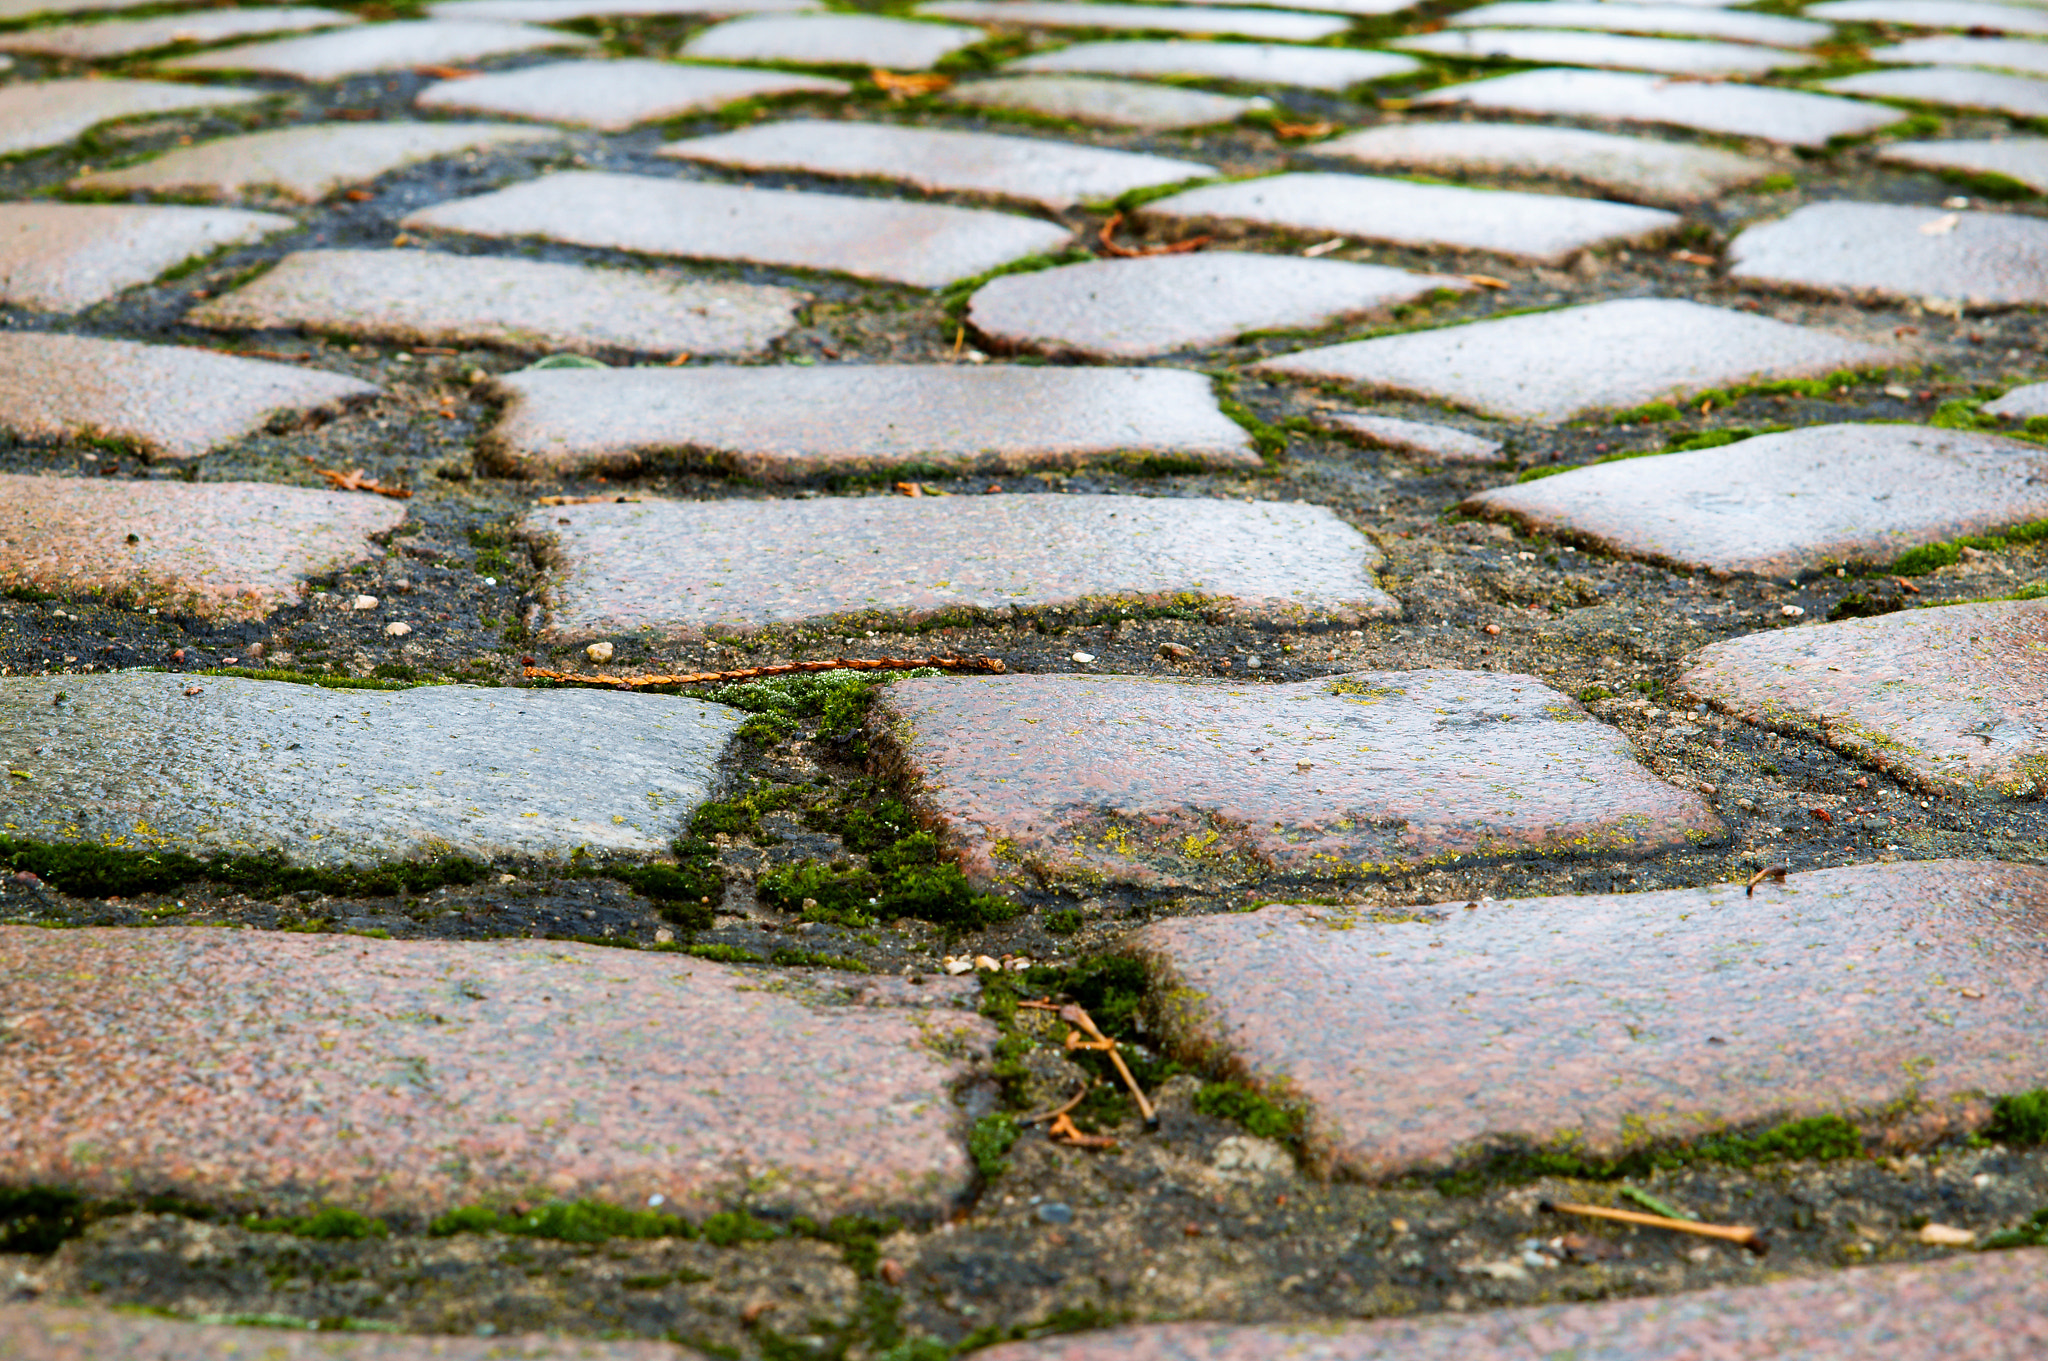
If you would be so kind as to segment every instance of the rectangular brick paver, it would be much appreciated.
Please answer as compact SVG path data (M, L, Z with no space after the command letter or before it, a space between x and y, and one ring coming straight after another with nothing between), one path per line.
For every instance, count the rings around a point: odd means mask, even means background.
M1810 46L1831 38L1834 29L1828 24L1703 5L1625 4L1579 0L1502 0L1454 15L1448 22L1454 27L1554 28L1710 38L1794 48Z
M998 25L1032 27L1130 30L1216 34L1291 42L1314 42L1343 33L1351 26L1347 19L1325 14L1289 14L1260 9L1132 4L1096 4L1073 0L943 0L919 7L921 14Z
M1323 507L1178 498L998 494L933 498L868 497L795 500L664 501L536 509L522 522L525 534L550 542L550 638L568 639L643 631L669 638L748 632L765 626L843 621L902 627L944 615L1201 605L1238 620L1292 625L1342 623L1399 615L1399 606L1372 579L1380 558L1372 543ZM765 542L780 546L772 557L758 551Z
M79 78L36 82L26 81L0 86L0 156L64 145L91 128L109 122L177 111L245 105L264 98L262 92L151 81Z
M1119 882L1166 887L1284 873L1320 878L1527 852L1637 854L1721 837L1721 823L1697 795L1664 784L1635 763L1621 736L1533 677L1473 671L1364 673L1282 685L1038 675L899 681L885 692L870 727L909 780L923 818L977 882Z
M951 53L984 39L982 31L966 26L926 23L877 15L823 14L790 16L768 15L737 18L696 33L683 46L679 55L700 60L873 67L898 70L925 69Z
M15 1361L93 1361L97 1358L147 1358L151 1361L691 1361L691 1354L667 1343L647 1341L592 1341L536 1333L485 1338L310 1331L300 1328L198 1323L125 1311L85 1309L45 1304L0 1304L0 1353Z
M1019 75L969 81L954 85L944 95L949 101L980 107L1018 110L1095 125L1162 130L1202 127L1231 122L1247 114L1272 110L1271 102L1263 97L1246 98L1142 82L1064 75Z
M45 311L70 312L101 302L124 290L151 281L178 264L231 246L247 244L298 225L290 218L269 214L207 208L30 203L0 204L0 303Z
M538 26L436 19L367 25L341 32L237 46L164 62L165 69L204 71L250 71L314 82L338 81L353 76L432 65L451 65L483 58L539 49L594 46L592 38Z
M2048 194L2048 138L2018 136L2005 138L1891 143L1876 150L1881 161L1927 169L1944 169L2003 176L2040 193Z
M1338 91L1369 81L1402 77L1420 68L1416 59L1396 54L1331 48L1308 48L1267 44L1186 40L1133 40L1083 43L1007 62L1005 70L1032 73L1066 73L1137 77L1194 77L1261 85L1278 85Z
M1055 251L1072 239L1069 230L1037 219L973 209L799 191L758 189L590 171L570 171L412 213L402 221L406 229L454 231L493 237L539 236L567 243L689 258L727 259L829 271L926 287L939 287L1033 254Z
M485 453L513 471L530 474L634 469L661 455L771 481L926 463L966 469L1015 470L1156 458L1208 467L1255 468L1260 462L1244 429L1223 415L1203 374L1176 370L991 366L833 365L513 373L496 381L508 407L486 442Z
M1952 107L1989 110L2024 118L2048 118L2048 80L1988 71L1946 67L1919 67L1907 69L1874 71L1823 82L1821 87L1838 93L1920 102Z
M1505 29L1457 28L1395 39L1389 44L1402 50L1467 60L1480 59L1697 75L1757 75L1813 63L1802 54L1750 44L1577 32L1559 29Z
M206 44L259 35L351 26L362 20L341 11L308 7L288 8L251 8L197 12L150 19L50 26L0 35L0 50L36 53L88 60L112 58L184 43Z
M667 119L698 110L715 109L739 100L795 93L846 95L852 90L846 82L785 72L725 69L649 60L577 60L444 81L423 89L414 102L422 109L492 114L622 131L641 123Z
M1864 298L1913 299L1929 296L1964 299L1977 306L2048 303L2048 224L2029 215L1979 211L1950 212L1930 207L1837 201L1804 206L1780 221L1747 228L1730 243L1728 277L1748 283Z

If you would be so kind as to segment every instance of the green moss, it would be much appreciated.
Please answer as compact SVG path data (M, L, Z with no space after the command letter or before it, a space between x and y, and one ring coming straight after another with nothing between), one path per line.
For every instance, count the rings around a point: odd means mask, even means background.
M1830 623L1845 619L1875 617L1902 610L1904 606L1902 601L1856 592L1845 596L1831 607L1826 617Z
M702 1237L708 1242L718 1247L732 1247L742 1243L772 1241L784 1236L784 1231L776 1226L756 1218L743 1209L714 1214L706 1219L701 1230Z
M394 678L373 673L372 677L362 677L290 670L249 668L212 668L190 674L222 676L308 685L337 690L371 690L400 691L418 687L421 683L437 683Z
M1246 430L1261 458L1271 464L1285 453L1287 442L1286 428L1265 421L1247 406L1226 393L1218 393L1217 402L1223 413Z
M842 1215L820 1226L807 1217L800 1216L791 1221L790 1230L796 1235L832 1244L841 1248L847 1265L864 1279L873 1277L879 1264L881 1241L902 1230L902 1222L896 1218L861 1215Z
M1060 909L1047 913L1045 921L1045 929L1051 934L1063 936L1076 934L1081 930L1084 923L1083 915L1078 909Z
M2048 1246L2048 1206L2034 1213L2029 1220L2017 1228L1995 1232L1985 1237L1981 1245L1983 1249L1992 1250Z
M1292 1140L1300 1134L1301 1120L1297 1114L1238 1084L1232 1083L1207 1083L1199 1089L1193 1099L1194 1109L1206 1115L1238 1124L1254 1135L1274 1140Z
M1581 704L1589 704L1612 697L1610 692L1602 686L1595 685L1584 688L1577 693L1576 698Z
M938 670L924 669L885 674L840 671L777 677L692 691L697 697L739 708L753 716L739 731L739 735L766 745L794 736L802 727L812 726L818 739L833 743L851 737L862 725L875 694L893 678L938 676Z
M759 955L741 948L722 944L711 943L687 946L683 953L716 962L739 964L757 964L765 962Z
M2048 1089L2037 1089L1999 1098L1994 1105L1992 1118L1985 1131L1988 1136L2014 1146L2031 1146L2048 1143Z
M872 971L866 963L856 958L793 948L778 948L771 952L768 962L774 965L785 967L816 967L856 973L868 973Z
M1009 1170L1008 1154L1021 1134L1021 1127L1013 1116L1003 1112L996 1112L979 1118L971 1128L968 1139L969 1152L982 1176L991 1181Z
M1997 418L1982 412L1983 402L1966 398L1951 398L1940 403L1929 419L1929 424L1937 428L1971 430L1996 430L2000 424Z
M1056 253L1046 253L1030 255L947 286L940 294L941 305L949 319L956 325L964 321L969 300L976 291L995 278L1011 274L1037 272L1070 264L1087 263L1095 257L1085 250L1074 249Z
M499 1233L577 1243L600 1243L612 1238L651 1239L667 1237L690 1238L696 1235L690 1223L678 1217L646 1210L624 1208L590 1200L552 1202L528 1211L500 1210L484 1206L460 1207L432 1220L427 1231L434 1236L450 1236L461 1233Z
M389 1231L384 1221L367 1217L357 1212L337 1207L327 1207L310 1216L269 1218L250 1216L244 1222L244 1227L255 1232L278 1233L319 1240L358 1240L386 1237Z
M85 897L127 896L170 889L184 883L202 881L224 884L259 898L273 898L283 893L311 890L339 897L394 897L402 893L421 894L445 886L477 883L485 873L484 865L462 856L444 856L431 861L397 862L361 869L295 866L275 855L214 857L204 860L178 852L137 850L86 843L44 843L0 836L0 868L31 871L64 893Z
M1765 1163L1801 1160L1836 1161L1863 1156L1863 1140L1856 1127L1838 1115L1798 1119L1754 1133L1723 1133L1688 1143L1673 1142L1641 1147L1611 1158L1586 1153L1570 1143L1504 1146L1433 1182L1442 1195L1474 1195L1496 1184L1553 1177L1599 1181L1634 1179L1705 1162L1747 1169Z
M2009 528L1994 536L1965 536L1949 542L1925 545L1908 551L1892 562L1887 570L1896 575L1923 575L1961 561L1963 548L1973 548L1982 551L1999 551L2018 543L2029 543L2048 539L2048 520L2040 520Z
M70 1191L32 1187L18 1190L0 1189L0 1252L46 1254L55 1251L64 1241L80 1232L88 1221L88 1208L83 1198Z
M1793 175L1782 173L1775 173L1765 177L1756 184L1754 192L1775 194L1791 191L1797 187L1797 180Z

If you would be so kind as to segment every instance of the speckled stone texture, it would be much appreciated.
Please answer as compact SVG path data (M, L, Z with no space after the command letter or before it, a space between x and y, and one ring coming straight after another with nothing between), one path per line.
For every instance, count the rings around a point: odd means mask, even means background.
M645 176L575 171L558 173L470 199L446 203L411 214L401 224L410 230L442 230L505 238L538 236L568 243L688 258L728 259L820 270L936 288L1027 256L1061 249L1072 237L1065 227L1012 214L872 198L674 181Z
M1626 299L1324 347L1262 362L1257 370L1445 401L1504 418L1557 422L1584 412L1633 406L1672 395L1749 379L1818 375L1846 367L1882 365L1902 361L1904 352L1822 331L1683 300Z
M528 372L500 377L494 386L508 404L483 451L503 468L526 475L634 470L659 454L770 482L923 463L1001 471L1085 465L1157 457L1209 467L1255 468L1261 464L1246 432L1220 411L1205 375L1179 370L987 366L848 365Z
M377 388L352 378L303 367L235 357L187 347L161 346L41 332L0 332L0 427L30 440L51 441L96 434L133 440L151 458L193 458L259 429L275 415L325 409L377 394Z
M1996 400L1986 404L1982 409L1986 413L1997 416L2023 419L2048 415L2048 383L2037 383L2013 389Z
M894 180L928 191L964 193L1019 200L1058 210L1086 201L1113 199L1129 191L1217 175L1213 166L1163 157L1100 149L1048 138L858 122L791 120L665 144L659 154L746 170L791 170L816 175Z
M292 219L276 215L217 209L33 202L0 204L0 303L42 311L72 312L149 281L184 261L297 227Z
M203 854L276 852L295 864L354 865L456 852L484 859L511 856L564 860L580 845L594 852L662 853L707 793L717 761L743 714L708 702L632 694L429 686L403 691L339 691L292 683L134 672L0 680L0 744L31 778L13 781L2 827L11 835Z
M694 1355L662 1342L634 1341L599 1342L535 1334L483 1338L330 1332L196 1323L123 1311L97 1311L48 1305L0 1304L0 1353L14 1361L106 1361L110 1358L155 1361L688 1361Z
M1780 69L1812 64L1801 54L1748 44L1576 32L1558 29L1487 29L1459 28L1395 39L1389 45L1403 50L1468 60L1486 59L1698 75L1760 75Z
M1624 739L1533 677L1474 671L1371 672L1280 685L1041 675L904 680L885 690L870 724L890 763L908 777L922 817L977 883L1114 882L1163 887L1276 873L1356 873L1526 852L1638 854L1722 836L1721 822L1697 795L1662 783L1634 762Z
M1807 13L1829 21L1880 24L1914 28L1970 30L1980 28L2011 32L2048 32L2036 26L2044 20L2040 9L2024 0L2014 4L1979 3L1974 0L1834 0L1808 8Z
M75 190L124 191L234 198L265 190L292 201L312 203L345 186L365 182L402 167L474 149L559 140L563 135L552 130L501 124L435 123L330 123L269 130L182 147L131 166L80 176L69 185Z
M1870 59L1877 62L1983 67L2021 72L2033 75L2048 75L2048 45L2029 39L2001 39L1966 37L1939 37L1918 39L1869 50ZM2029 14L2022 12L2028 23L2024 28L2014 25L2015 30L2048 36L2048 8Z
M714 109L742 99L802 92L843 95L852 91L847 82L783 72L720 69L649 60L567 61L437 83L420 92L414 103L423 109L480 113L566 123L613 132L699 110Z
M2048 138L2019 136L1989 139L1893 143L1876 149L1881 161L1927 169L1949 169L2004 176L2040 193L2048 194Z
M1630 201L1687 207L1772 174L1771 163L1713 147L1576 129L1487 122L1379 124L1309 147L1315 156L1342 157L1379 169L1414 169L1458 175L1523 175L1573 181ZM1600 8L1625 8L1605 3Z
M838 66L853 65L902 70L924 69L954 51L984 39L978 29L954 25L923 23L877 15L823 14L790 16L768 15L730 20L694 34L681 48L681 56L705 60Z
M1965 68L1927 67L1869 72L1824 82L1821 87L1841 93L1920 102L1952 107L1990 110L2024 118L2048 118L2048 80Z
M1350 21L1333 15L1277 13L1260 9L1128 4L1096 4L1067 0L944 0L918 8L921 14L996 25L1113 30L1129 30L1215 34L1290 42L1314 42L1346 32Z
M1382 52L1188 40L1133 40L1083 43L1014 60L1005 65L1005 70L1028 73L1155 77L1181 76L1262 85L1280 85L1338 91L1369 81L1401 77L1418 70L1420 63L1409 57Z
M1832 27L1824 23L1696 5L1586 3L1581 0L1551 0L1545 4L1523 0L1506 0L1462 12L1447 21L1454 27L1552 28L1698 37L1797 48L1825 41L1832 35Z
M341 32L244 45L180 58L164 63L164 69L207 71L250 71L314 82L336 81L359 75L431 65L448 65L536 49L595 46L593 39L559 30L526 25L446 20L423 20L369 25Z
M1562 116L1672 126L1818 149L1836 137L1861 135L1905 119L1905 111L1801 91L1683 81L1633 73L1541 69L1449 87L1415 99L1417 107L1461 106L1542 117Z
M1744 572L1786 578L1850 562L1882 566L1911 548L2048 518L2048 449L1995 435L1901 424L1819 426L1755 437L1721 448L1610 462L1477 494L1463 504L1468 511L1511 518L1534 530L1600 546L1617 554L1721 574Z
M1752 635L1702 649L1680 683L1687 692L1760 725L1815 733L1830 745L1924 790L1957 793L1978 791L2039 798L2048 794L2048 601L2028 600L1945 606Z
M551 640L643 632L670 639L747 632L770 625L877 620L901 627L967 611L983 616L1048 608L1135 608L1206 603L1219 614L1252 622L1346 624L1399 615L1399 605L1373 581L1381 557L1370 541L1321 506L1176 498L996 494L937 498L866 497L807 500L650 501L536 509L522 522L523 533L548 544ZM758 551L766 543L779 545L770 558Z
M1302 1327L1178 1323L1079 1333L996 1346L979 1355L990 1361L1334 1361L1692 1361L2031 1361L2048 1350L2048 1253L2011 1251L1908 1266L1862 1268L1766 1285L1624 1300Z
M1458 276L1420 274L1383 266L1275 255L1217 252L1107 260L997 277L971 295L967 320L994 348L1098 359L1131 359L1178 350L1228 344L1250 331L1318 327L1380 310L1440 290L1469 292L1474 286Z
M538 24L552 24L580 18L613 16L698 15L733 15L751 13L809 13L823 8L817 0L442 0L426 7L433 18L463 18Z
M0 155L10 155L63 145L98 124L181 110L224 107L252 103L264 97L261 92L152 81L80 78L0 85Z
M785 288L732 281L695 281L668 274L413 250L303 251L286 256L270 272L187 313L187 323L226 330L292 328L421 344L477 344L519 349L587 353L621 350L642 354L740 355L758 352L793 326L802 295Z
M156 4L158 0L61 0L0 0L0 21L10 21L48 15L53 12L79 13L120 10Z
M198 929L52 931L0 926L0 964L8 978L10 1043L0 1049L0 1174L13 1183L70 1186L94 1195L172 1194L188 1200L306 1211L327 1203L423 1219L461 1204L579 1198L700 1215L737 1205L826 1216L855 1211L893 1211L926 1220L944 1214L974 1180L951 1090L995 1031L973 1013L909 1005L852 1006L811 999L753 973L683 956L537 941L382 941L351 936ZM813 976L824 996L859 985L856 977Z
M1360 437L1368 443L1451 463L1490 463L1500 459L1504 445L1500 441L1483 437L1450 427L1396 418L1345 412L1325 413L1320 419L1329 426Z
M944 93L948 100L977 107L1013 109L1098 125L1156 130L1191 128L1230 122L1248 113L1272 109L1272 102L1264 97L1243 98L1139 82L1065 75L1021 75L959 83Z
M257 35L351 26L362 21L342 11L303 7L299 8L253 8L205 11L139 20L49 26L0 35L0 49L90 60L116 57L185 43L204 44Z
M387 534L405 520L404 507L389 499L262 483L194 483L0 474L0 585L72 597L94 593L208 618L255 619L297 599L304 578L342 571L379 553L369 536Z
M2020 214L1976 211L1948 213L1938 208L1870 203L1832 202L1806 205L1780 221L1745 229L1728 247L1728 276L1746 283L1873 299L1914 299L1931 296L1965 299L1976 306L2048 303L2048 222Z
M1308 233L1332 233L1399 245L1460 247L1545 263L1562 263L1584 249L1655 239L1680 224L1679 216L1657 209L1571 197L1417 183L1399 179L1337 174L1291 173L1191 190L1147 204L1144 214L1179 221L1245 221Z

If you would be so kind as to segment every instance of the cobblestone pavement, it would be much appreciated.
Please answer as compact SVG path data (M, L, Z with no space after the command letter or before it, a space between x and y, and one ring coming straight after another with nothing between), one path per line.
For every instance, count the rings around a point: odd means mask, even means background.
M345 0L319 7L152 0L0 0L0 1356L439 1357L1087 1361L1116 1357L2023 1358L2048 1352L2048 1083L2040 1005L2048 909L2048 9L2030 0L1089 3L1066 0Z

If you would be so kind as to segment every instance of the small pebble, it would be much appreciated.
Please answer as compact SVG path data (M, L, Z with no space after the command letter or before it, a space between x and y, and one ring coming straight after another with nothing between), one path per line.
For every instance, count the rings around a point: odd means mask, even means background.
M614 646L609 642L599 642L589 645L586 649L586 655L592 662L599 663L609 662L614 654Z
M350 601L350 609L357 611L365 611L377 608L380 602L377 597L366 595L357 595Z
M1804 608L1796 605L1786 605L1781 607L1780 614L1785 617L1792 618L1803 617L1806 612Z
M413 632L412 626L407 623L394 621L386 625L384 631L386 635L397 637L407 636Z
M1070 1206L1059 1202L1046 1202L1036 1207L1035 1216L1040 1222L1051 1225L1063 1225L1073 1222L1074 1213Z
M977 955L971 962L972 968L979 971L990 971L999 972L1003 970L999 961L992 957L985 955Z
M1082 664L1086 664L1091 663L1096 660L1095 655L1086 652L1076 651L1071 658L1075 663Z
M1175 660L1186 660L1194 655L1193 650L1183 645L1172 642L1162 642L1157 649L1159 656Z

